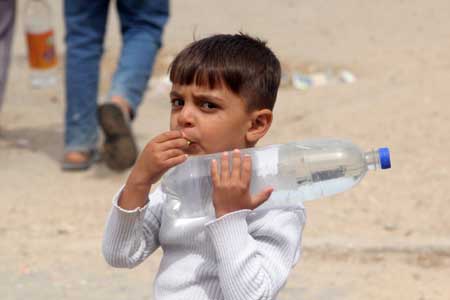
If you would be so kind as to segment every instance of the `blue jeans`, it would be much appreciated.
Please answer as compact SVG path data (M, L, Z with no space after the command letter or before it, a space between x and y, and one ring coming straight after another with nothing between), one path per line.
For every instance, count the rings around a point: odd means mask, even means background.
M66 99L65 130L65 151L88 151L96 148L98 140L97 102L100 60L103 52L103 45L109 4L110 0L97 0L93 1L83 0L64 0L64 10L66 30ZM157 52L160 47L163 30L168 18L169 10L168 0L117 0L117 8L120 20L123 44L118 65L111 84L109 95L121 96L127 100L134 115L142 100Z

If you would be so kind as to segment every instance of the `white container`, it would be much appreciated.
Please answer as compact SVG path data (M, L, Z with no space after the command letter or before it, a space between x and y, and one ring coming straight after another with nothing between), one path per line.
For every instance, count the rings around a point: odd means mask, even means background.
M359 182L364 176L368 170L385 169L390 168L390 157L388 148L382 148L366 152L361 151L357 146L347 140L329 139L321 139L255 148L242 149L241 153L251 155L253 168L250 189L252 195L260 192L264 188L269 186L275 188L270 198L256 209L268 209L286 207L296 208L302 201L312 200L333 195L348 190ZM187 161L170 170L164 175L161 185L162 189L167 195L166 204L171 215L177 218L193 218L216 215L212 204L212 183L210 175L210 168L211 160L215 159L220 162L221 153L190 157Z

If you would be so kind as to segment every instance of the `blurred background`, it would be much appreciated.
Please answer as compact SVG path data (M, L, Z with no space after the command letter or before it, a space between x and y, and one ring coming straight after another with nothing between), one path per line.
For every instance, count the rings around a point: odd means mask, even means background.
M164 44L157 59L150 84L133 128L141 148L155 135L168 128L167 68L176 53L193 40L217 33L234 33L241 31L264 39L281 60L283 67L283 82L279 92L272 129L260 145L298 141L309 138L332 137L350 139L364 150L386 146L391 148L392 169L384 172L371 172L355 189L329 198L306 203L308 219L303 238L303 255L278 299L434 299L450 299L450 155L450 110L448 82L450 78L450 2L443 0L377 1L345 0L339 1L269 0L226 1L172 0L170 19L165 31ZM64 85L64 27L61 1L49 0L56 37L59 82L54 88L34 89L30 88L23 10L25 0L17 2L17 15L9 78L0 120L0 196L2 207L0 222L0 299L152 299L152 284L161 256L160 250L134 270L117 270L106 265L100 251L103 230L113 195L125 181L127 173L116 173L99 164L82 173L66 173L59 170L63 149ZM121 47L116 9L112 4L102 62L99 100L106 96Z

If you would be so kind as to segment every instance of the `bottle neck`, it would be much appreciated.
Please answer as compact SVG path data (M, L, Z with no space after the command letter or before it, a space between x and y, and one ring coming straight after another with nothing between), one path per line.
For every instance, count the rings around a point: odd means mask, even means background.
M365 154L364 155L364 156L368 170L376 170L381 168L380 160L378 151L374 150L363 153Z

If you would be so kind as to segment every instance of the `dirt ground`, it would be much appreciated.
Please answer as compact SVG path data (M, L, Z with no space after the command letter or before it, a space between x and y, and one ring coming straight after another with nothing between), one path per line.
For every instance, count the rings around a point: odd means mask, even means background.
M303 241L303 255L278 298L283 300L312 299L326 300L384 299L450 300L450 155L450 110L448 82L450 78L450 2L446 0L374 1L347 0L337 1L264 0L230 1L175 0L171 2L172 16L165 34L164 45L155 67L154 80L163 75L174 54L195 37L203 37L213 33L233 33L241 30L266 39L282 61L286 72L348 69L357 77L353 84L332 83L299 91L288 83L280 89L272 130L260 145L323 137L347 138L366 149L389 145L392 155L392 170L371 173L354 189L327 199L306 203L308 218ZM65 173L60 170L64 107L64 85L48 90L33 90L29 88L22 20L23 1L18 1L19 7L10 79L3 110L0 115L0 195L2 207L0 222L0 299L152 299L152 283L161 255L160 250L137 268L130 270L113 269L104 262L100 252L102 233L112 197L126 178L126 173L114 173L101 164L83 173ZM168 128L169 101L159 88L149 89L134 126L141 148L151 137ZM100 98L106 95L120 47L120 39L115 12L110 21L103 62ZM48 0L52 5L60 59L64 54L61 1ZM62 79L64 70L62 62L58 71Z

